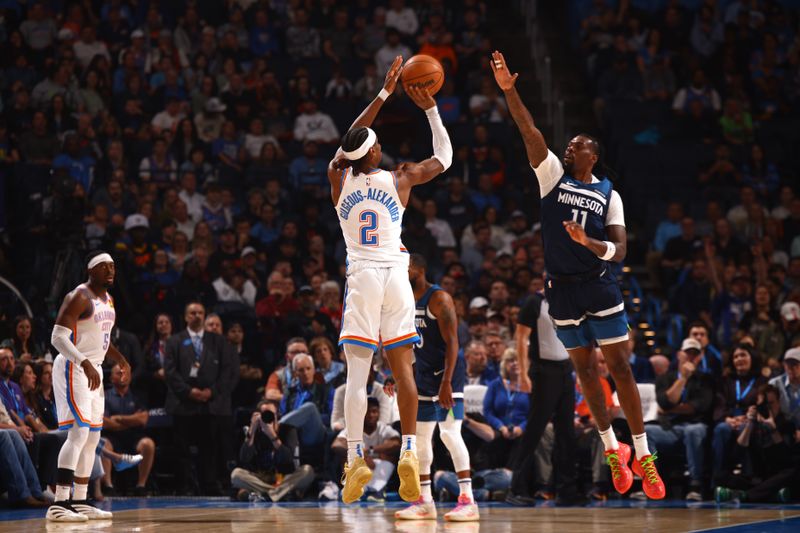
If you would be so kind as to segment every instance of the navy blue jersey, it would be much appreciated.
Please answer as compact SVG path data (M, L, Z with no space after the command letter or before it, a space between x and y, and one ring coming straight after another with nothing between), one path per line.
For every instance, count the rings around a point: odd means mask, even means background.
M420 299L416 302L415 323L420 339L414 346L415 362L415 375L419 397L432 397L437 395L444 371L446 343L441 334L438 321L430 312L428 305L435 291L443 290L439 285L432 285ZM460 350L451 382L453 393L463 393L466 376L466 365Z
M606 178L596 183L586 184L564 174L557 184L541 201L541 218L545 265L548 272L554 275L577 275L600 270L606 263L586 247L572 240L561 222L572 220L581 224L589 237L602 241L609 240L606 233L606 218L613 187L611 182Z

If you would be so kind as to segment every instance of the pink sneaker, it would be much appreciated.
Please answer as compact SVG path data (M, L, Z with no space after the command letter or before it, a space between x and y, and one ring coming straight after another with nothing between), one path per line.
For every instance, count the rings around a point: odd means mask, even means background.
M480 518L478 507L470 498L465 495L460 495L456 507L444 515L445 521L462 522L478 521Z
M406 508L395 512L395 518L401 520L436 520L437 516L437 511L433 502L425 503L421 496L418 500Z

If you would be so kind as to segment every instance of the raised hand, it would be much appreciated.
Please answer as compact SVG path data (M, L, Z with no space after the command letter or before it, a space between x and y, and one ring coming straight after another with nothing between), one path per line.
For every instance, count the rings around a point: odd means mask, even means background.
M429 93L428 89L415 84L404 85L405 91L414 103L424 111L436 106L436 102Z
M499 87L504 91L510 90L514 86L519 74L517 73L512 74L509 70L506 62L502 53L498 51L493 51L490 63L496 81Z
M397 82L403 69L402 65L403 59L401 55L398 55L394 60L392 65L388 72L387 72L384 84L384 88L388 93L392 94L396 88Z
M576 242L585 246L588 242L588 238L583 227L575 221L563 221L562 223L572 240Z

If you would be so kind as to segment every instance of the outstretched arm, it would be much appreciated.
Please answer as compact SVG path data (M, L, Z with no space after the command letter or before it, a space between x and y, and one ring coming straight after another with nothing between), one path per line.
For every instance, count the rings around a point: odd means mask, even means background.
M354 121L350 127L350 129L357 127L371 127L386 98L394 92L398 80L402 71L402 67L403 57L398 55L394 61L386 76L384 85L382 90ZM331 194L334 203L337 203L340 192L341 182L342 176L345 169L350 166L343 154L343 150L340 146L333 158L329 163L327 172L331 188Z
M399 166L396 172L398 183L398 190L404 206L407 202L411 187L428 182L451 166L453 151L449 136L443 124L434 100L427 89L414 85L405 86L406 93L419 108L425 111L431 129L433 144L433 156L419 163L404 163Z
M515 83L519 74L515 73L512 75L501 52L495 51L492 56L491 66L497 83L504 92L509 110L523 138L528 158L532 167L536 168L546 159L548 152L547 144L541 131L535 126L532 116L523 103L515 87Z

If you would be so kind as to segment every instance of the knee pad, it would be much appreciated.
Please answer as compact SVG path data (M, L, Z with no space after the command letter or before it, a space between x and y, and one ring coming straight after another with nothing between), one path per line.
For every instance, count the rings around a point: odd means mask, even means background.
M462 420L447 420L443 422L439 422L440 437L450 453L456 472L466 471L470 470L469 453L463 440L461 433Z
M90 434L89 428L74 425L67 430L67 438L62 447L59 453L58 460L58 468L75 471L84 447ZM94 453L94 447L91 452Z
M416 441L417 449L417 453L419 461L419 471L420 475L430 475L430 471L433 459L432 437L436 424L435 422L417 422Z

